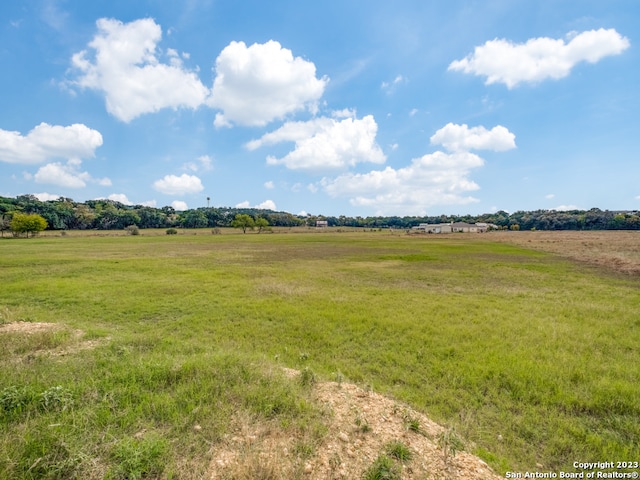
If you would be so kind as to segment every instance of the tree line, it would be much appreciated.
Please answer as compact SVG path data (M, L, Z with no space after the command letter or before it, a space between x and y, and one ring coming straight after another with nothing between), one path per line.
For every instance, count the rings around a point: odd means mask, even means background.
M123 229L134 225L140 228L205 228L232 227L238 215L246 215L260 228L268 225L278 227L315 226L318 220L326 221L330 227L388 228L409 229L421 223L482 222L494 225L501 229L542 230L640 230L640 211L612 211L599 209L562 211L549 210L519 211L510 214L504 211L479 215L399 216L352 217L348 216L296 215L286 212L247 208L217 207L197 208L179 212L169 206L159 208L140 205L125 205L116 201L105 199L76 202L69 198L61 197L55 200L41 201L32 195L22 195L14 198L0 197L0 231L9 230L11 221L15 213L36 214L45 219L49 230L85 230L89 229L106 230Z

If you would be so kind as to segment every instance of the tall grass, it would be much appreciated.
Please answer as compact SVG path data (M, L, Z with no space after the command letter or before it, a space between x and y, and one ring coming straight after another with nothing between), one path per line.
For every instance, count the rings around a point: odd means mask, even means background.
M322 379L339 372L348 380L365 383L405 401L453 427L472 449L499 470L531 469L537 462L548 468L567 468L577 459L638 458L640 440L640 361L639 280L609 275L519 247L492 243L489 236L408 237L375 232L328 234L96 237L48 238L0 241L3 293L0 308L6 318L59 323L105 341L95 348L64 356L24 355L37 341L23 339L19 350L10 334L0 334L0 397L18 392L20 408L0 405L0 478L82 478L87 477L136 478L159 473L184 479L206 470L208 452L229 430L234 413L240 410L276 420L296 431L321 431L322 415L307 397L308 388L281 376L277 365L309 369ZM37 397L57 385L70 393L71 402L64 408L43 411ZM72 339L59 333L40 349L53 348Z

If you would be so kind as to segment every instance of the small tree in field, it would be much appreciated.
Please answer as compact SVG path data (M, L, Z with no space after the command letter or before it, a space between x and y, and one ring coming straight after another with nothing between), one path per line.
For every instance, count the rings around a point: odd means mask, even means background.
M9 217L4 215L0 215L0 236L4 237L4 231L6 230L10 230L10 219Z
M253 230L255 227L255 221L250 215L246 214L237 214L231 224L232 227L237 228L241 228L243 231L243 233L246 233L247 228Z
M262 217L258 217L255 221L255 225L258 229L258 233L260 233L264 230L268 230L269 228L269 224L268 220Z
M45 230L48 225L46 220L41 216L37 214L27 214L19 212L15 212L9 226L14 234L20 234L25 233L28 237L30 232L32 237L33 236L41 231Z

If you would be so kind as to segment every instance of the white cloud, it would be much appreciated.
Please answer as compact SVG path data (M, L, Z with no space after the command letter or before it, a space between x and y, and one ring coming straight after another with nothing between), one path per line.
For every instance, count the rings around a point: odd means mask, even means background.
M473 53L462 59L452 62L448 69L487 77L485 84L503 83L510 89L524 82L537 83L549 78L559 79L567 76L575 65L583 61L595 63L607 56L619 54L630 46L629 40L621 35L614 29L602 29L586 31L579 34L573 32L566 36L566 40L544 37L529 39L525 44L516 44L504 39L495 39L475 48Z
M406 214L425 215L428 208L438 205L463 205L479 201L469 193L481 188L470 178L471 171L484 165L484 160L476 154L470 153L468 149L483 149L502 150L515 147L512 134L504 127L487 130L483 127L469 128L465 125L461 126L449 124L434 134L431 140L433 144L441 144L449 149L450 153L437 151L412 160L410 165L397 169L390 167L365 173L347 173L334 178L323 178L318 184L331 197L347 197L352 205L373 208L378 215Z
M346 108L341 110L336 110L332 112L332 117L337 118L356 118L356 111L353 109Z
M291 50L282 47L278 42L272 40L262 44L254 44L248 47L244 42L232 42L223 49L216 60L216 73L210 105L224 112L216 114L215 125L219 127L234 124L256 126L263 126L275 119L282 119L288 114L307 108L314 113L317 109L317 102L321 97L328 82L328 78L316 79L316 67L312 62L293 56Z
M189 170L194 172L203 171L209 171L213 169L212 162L213 164L213 159L208 155L203 155L197 158L197 162L188 162L183 165L184 170Z
M544 196L546 197L544 198L549 199L553 199L555 196L555 194L548 194Z
M108 196L108 199L114 201L118 202L124 205L133 205L133 203L129 200L125 194L112 194Z
M397 75L392 82L382 82L381 87L381 89L386 91L388 94L392 93L395 89L395 87L402 83L406 83L406 78L401 75Z
M251 206L249 201L244 201L239 203L235 205L235 208L252 208L256 209L277 210L276 205L274 201L270 200L266 200L257 205Z
M37 193L33 194L37 199L43 202L48 201L56 200L61 197L61 195L51 194L44 192L42 193Z
M197 159L201 166L202 170L209 171L213 169L212 162L213 164L213 159L208 155L203 155L197 158Z
M515 148L515 135L506 128L502 126L497 126L489 130L482 126L469 128L466 124L458 125L449 122L446 126L438 130L430 139L431 145L440 145L453 152L475 150L484 150L503 151Z
M151 200L140 203L142 206L153 207L155 208L157 204L156 200Z
M72 56L72 65L82 73L74 83L79 86L100 91L105 94L107 111L125 123L145 113L155 112L168 107L176 109L181 107L196 108L205 102L211 92L201 82L196 73L186 70L175 50L168 49L169 64L161 63L158 59L156 50L162 36L161 27L150 18L137 20L126 24L114 19L101 18L97 22L98 33L89 44L89 48Z
M319 184L330 197L349 197L351 205L375 208L376 214L383 215L403 213L407 214L424 215L429 207L437 205L466 204L479 201L467 193L480 189L479 186L468 178L471 169L481 167L484 163L480 156L467 152L448 153L436 152L413 160L409 166L397 170L391 167L362 174L347 173L332 179L324 178Z
M276 205L274 201L270 200L265 200L265 201L257 205L256 208L261 209L274 210L275 212L276 208Z
M267 189L274 189L275 187L275 185L273 181L268 181L264 183L264 187Z
M188 206L186 202L176 200L171 203L171 206L177 211L184 211L188 210Z
M283 165L292 170L311 170L316 171L341 169L364 162L384 163L386 159L384 154L376 142L377 125L372 115L368 115L361 119L347 118L340 120L324 117L304 122L288 122L275 131L263 135L260 139L249 142L246 147L251 150L267 145L283 142L295 142L295 149L281 158L267 157L267 163L271 165Z
M69 188L82 188L86 186L87 182L94 183L104 186L111 186L111 181L109 178L95 179L87 172L81 172L79 169L80 163L71 161L66 164L63 164L58 162L50 163L39 168L34 177L35 183L51 184Z
M153 186L155 190L168 195L180 195L197 193L203 190L204 188L199 177L191 175L183 174L181 176L167 175L163 178L154 182Z
M578 206L574 205L560 205L556 207L551 210L559 211L563 211L580 210L580 209Z
M71 159L90 158L95 156L95 150L103 144L102 134L82 124L74 124L66 127L41 123L30 131L26 136L14 131L8 131L0 129L0 161L23 164L35 164L56 158Z

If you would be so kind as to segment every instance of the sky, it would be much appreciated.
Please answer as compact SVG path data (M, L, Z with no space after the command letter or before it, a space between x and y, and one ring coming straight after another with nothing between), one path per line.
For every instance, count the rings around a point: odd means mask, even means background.
M301 214L336 216L474 215L498 211L583 209L640 210L640 3L636 0L364 0L325 0L321 2L237 0L14 0L0 5L0 196L32 194L43 200L65 197L81 202L105 197L128 205L171 206L179 210L203 207L254 207Z

